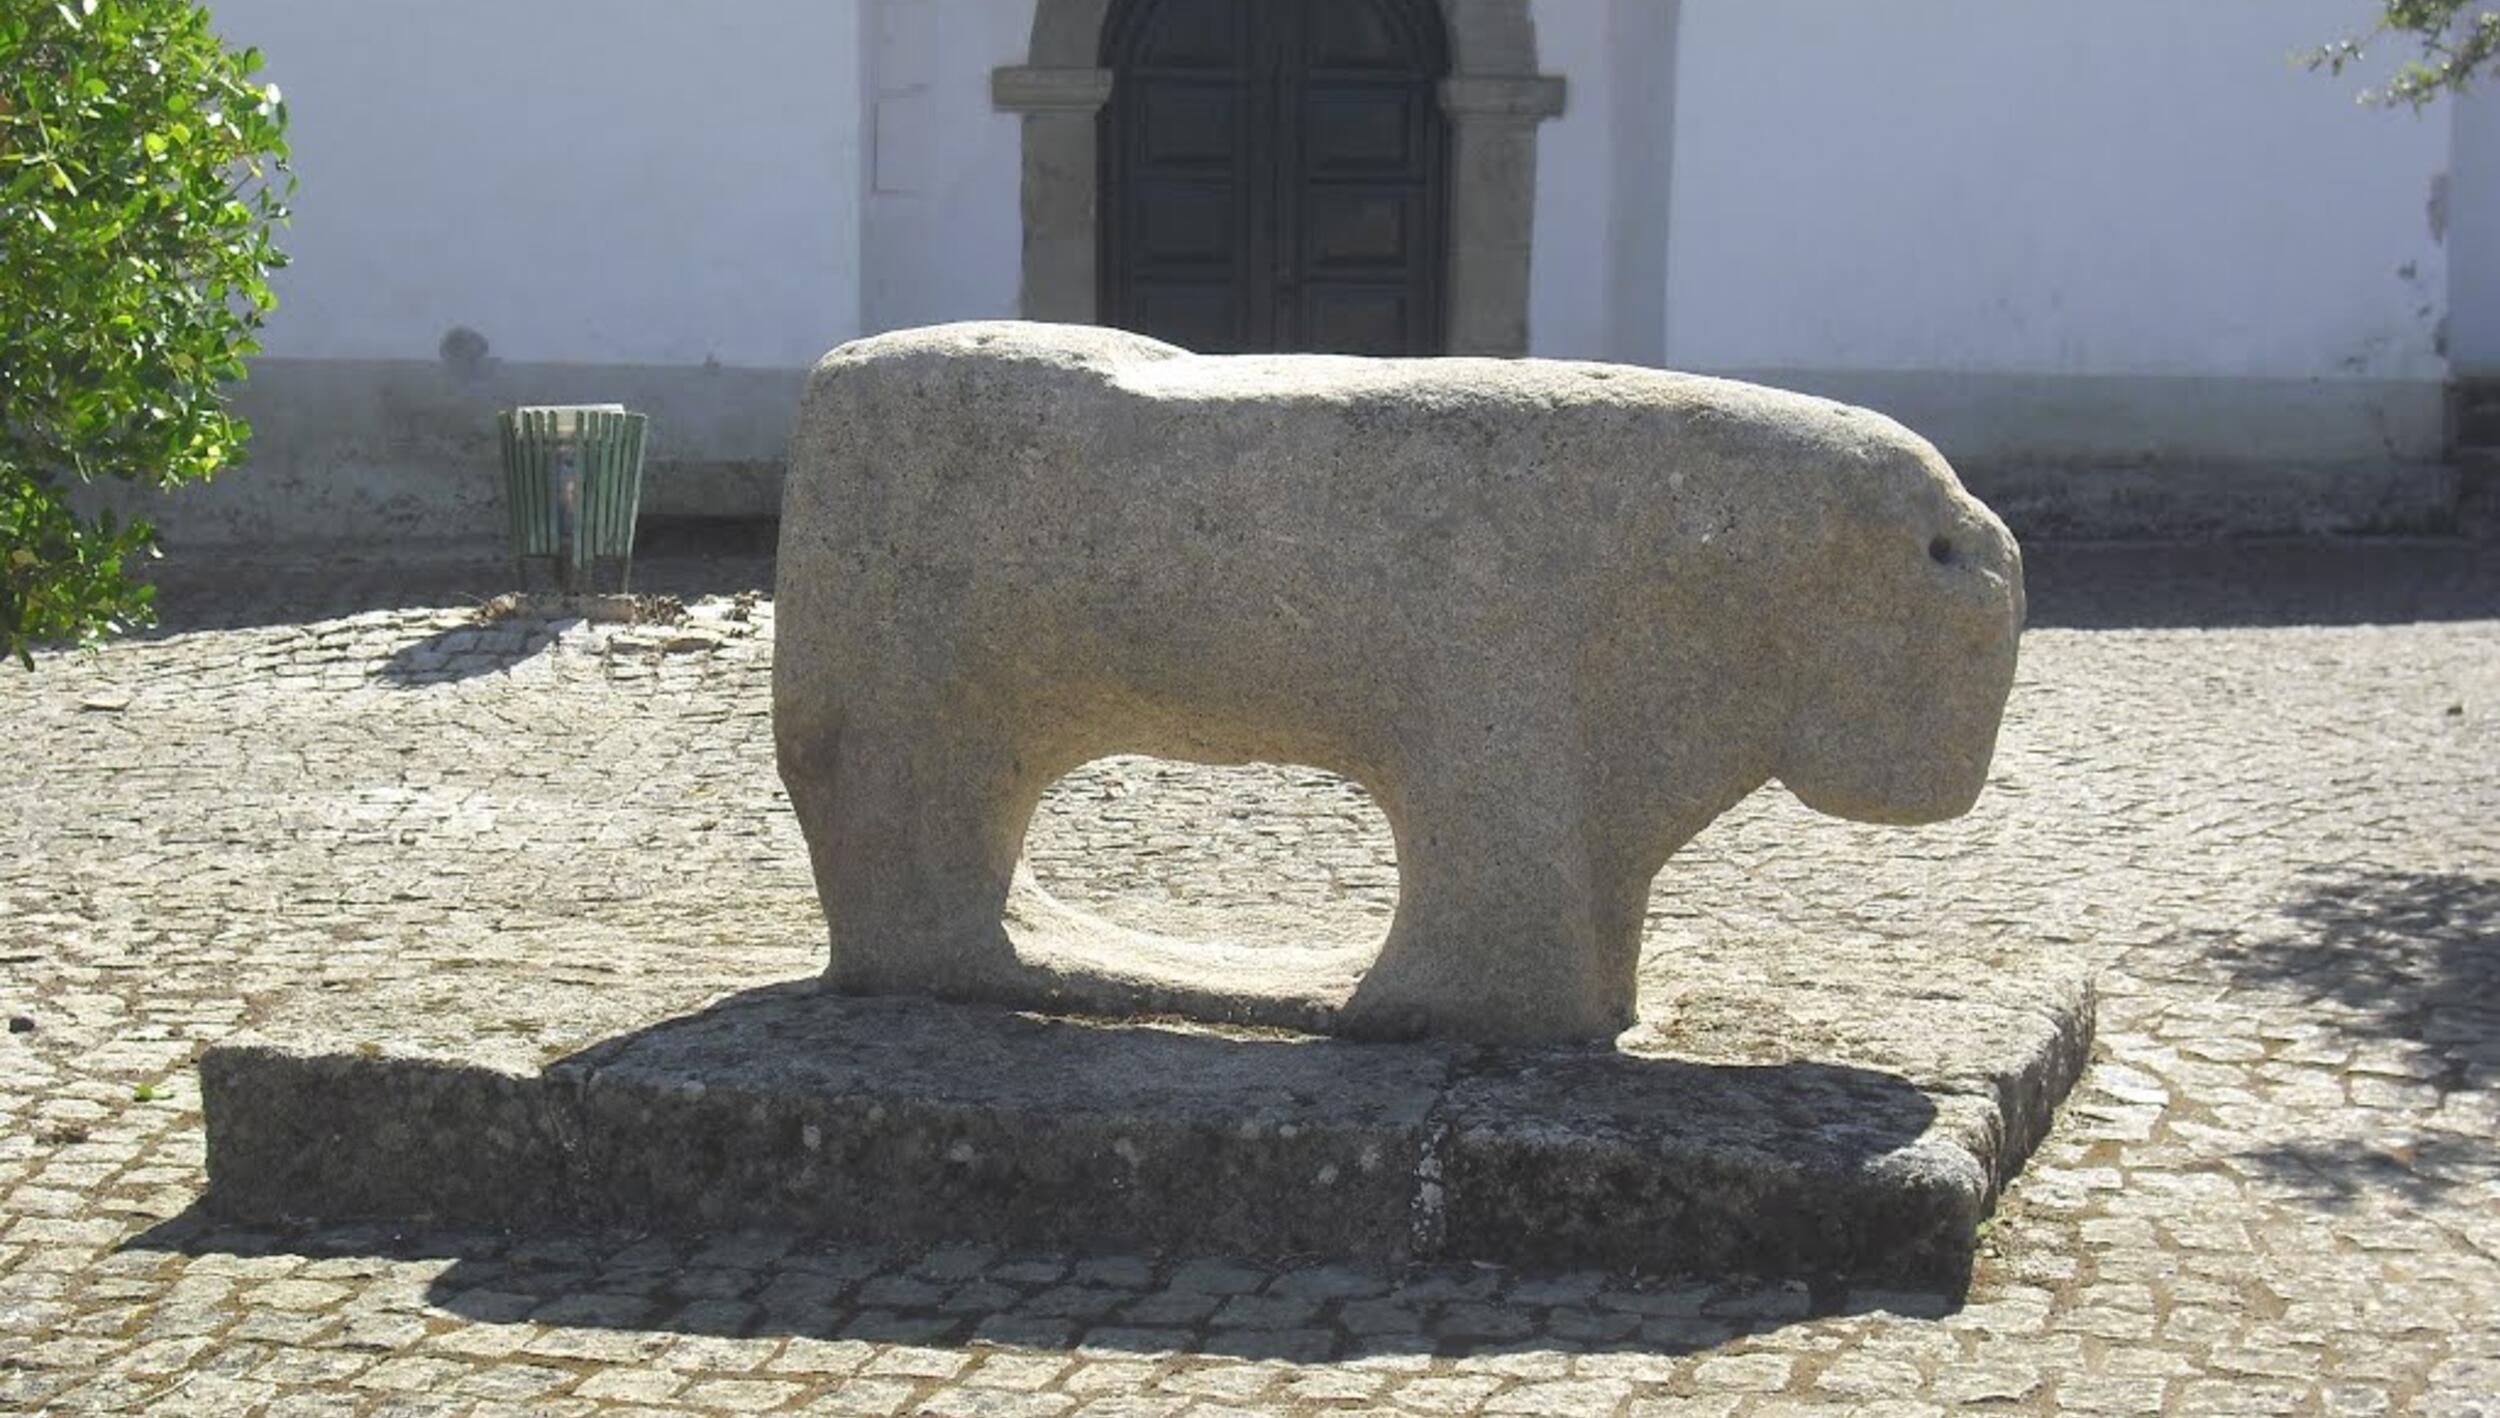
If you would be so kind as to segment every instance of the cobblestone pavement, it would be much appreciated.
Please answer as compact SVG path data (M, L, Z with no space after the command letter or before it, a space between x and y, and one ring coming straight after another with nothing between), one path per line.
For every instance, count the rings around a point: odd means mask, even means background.
M0 1344L0 1412L334 1415L905 1413L1046 1418L1374 1411L1694 1418L2011 1413L2500 1414L2500 553L2429 543L2223 549L2045 549L2035 554L2036 614L1992 792L1964 821L1907 834L1825 821L1766 791L1696 841L1659 883L1652 949L1824 932L1982 932L2100 961L2105 995L2099 1059L2002 1209L1968 1298L1454 1267L1385 1273L1290 1258L1029 1255L794 1245L785 1237L492 1236L334 1227L278 1236L221 1229L189 1214L202 1182L196 1051L294 997L485 957L583 976L728 953L760 980L809 973L820 944L800 846L771 772L766 688L771 608L728 598L768 583L758 556L646 557L641 583L696 602L682 626L480 626L460 607L500 584L493 563L204 568L167 582L166 633L0 675ZM1378 818L1357 792L1303 769L1212 770L1130 761L1094 765L1056 790L1030 849L1046 882L1109 913L1189 911L1232 936L1380 928L1395 880Z

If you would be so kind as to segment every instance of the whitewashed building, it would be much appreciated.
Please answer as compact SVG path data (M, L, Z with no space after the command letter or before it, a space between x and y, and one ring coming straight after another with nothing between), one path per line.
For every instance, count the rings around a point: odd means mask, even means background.
M779 451L806 365L865 331L973 317L1114 319L1205 343L1586 357L1730 373L1880 407L1936 439L1973 483L2031 531L2422 525L2448 506L2451 387L2500 373L2500 88L2413 115L2356 108L2355 82L2301 72L2294 52L2367 21L2361 0L1197 0L218 0L214 15L230 42L261 47L290 104L299 188L279 309L241 406L258 428L253 465L176 500L162 519L176 543L494 535L500 524L491 412L517 402L620 399L655 418L647 513L761 516L776 506Z

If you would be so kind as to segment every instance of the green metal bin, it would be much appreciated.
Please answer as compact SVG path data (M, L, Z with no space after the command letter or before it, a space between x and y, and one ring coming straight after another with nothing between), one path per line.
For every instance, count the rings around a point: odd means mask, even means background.
M630 590L630 572L648 419L616 405L528 406L500 413L498 420L516 571L526 589L528 562L541 558L552 561L557 582L565 592L588 588L598 563L609 560L619 565L619 591Z

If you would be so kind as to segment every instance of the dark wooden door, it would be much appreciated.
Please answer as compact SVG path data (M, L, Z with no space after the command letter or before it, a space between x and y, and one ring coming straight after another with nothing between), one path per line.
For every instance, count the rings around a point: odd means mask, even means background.
M1103 321L1205 352L1322 351L1385 355L1440 353L1445 225L1445 135L1435 87L1447 68L1435 0L1120 0L1105 23L1104 62L1114 73L1112 97L1102 116L1100 305Z

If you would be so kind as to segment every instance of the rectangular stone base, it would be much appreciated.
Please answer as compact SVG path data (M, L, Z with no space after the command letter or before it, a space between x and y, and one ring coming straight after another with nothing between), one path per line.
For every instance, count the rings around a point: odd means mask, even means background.
M2084 976L2032 982L2023 1008L1906 990L1900 1009L1960 1010L1961 1023L1896 1017L1900 1066L1771 1058L1729 1042L1745 1030L1797 1033L1814 1013L1685 990L1677 1017L1647 1022L1618 1052L1354 1044L1267 1032L1055 1018L923 1001L832 997L807 980L747 990L702 1006L602 985L462 973L454 984L392 981L207 1053L202 1062L212 1211L245 1221L384 1219L469 1227L620 1226L661 1230L781 1229L845 1239L980 1241L1022 1247L1467 1259L1543 1268L1863 1279L1955 1287L1967 1281L1979 1225L2086 1062L2093 996ZM1866 1056L1843 1037L1822 1021L1828 1057ZM1854 996L1858 1014L1885 1009L1881 994Z

